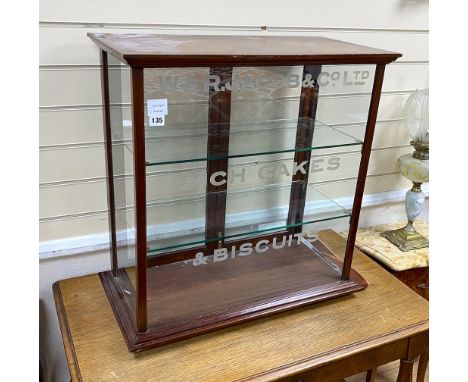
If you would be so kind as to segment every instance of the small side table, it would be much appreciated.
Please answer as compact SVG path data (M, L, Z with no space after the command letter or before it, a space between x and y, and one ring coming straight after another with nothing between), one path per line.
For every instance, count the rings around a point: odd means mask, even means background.
M424 298L429 300L429 248L425 248L403 252L394 245L380 235L381 232L396 229L405 225L405 221L400 223L388 224L359 229L357 233L356 246L367 255ZM416 230L428 238L429 226L424 220L417 220L414 224Z
M396 246L380 235L381 232L397 229L404 226L407 222L401 222L358 229L356 240L356 247L366 254L390 273L425 299L429 301L429 248L425 248L403 252L399 250ZM427 351L420 356L417 377L417 382L423 382L428 364L429 353ZM429 226L424 220L417 220L414 224L415 229L422 235L427 238L429 234Z

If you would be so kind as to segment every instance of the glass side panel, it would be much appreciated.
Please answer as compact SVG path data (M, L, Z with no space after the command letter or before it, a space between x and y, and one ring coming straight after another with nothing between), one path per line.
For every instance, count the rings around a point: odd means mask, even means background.
M133 211L134 201L134 193L133 188L134 176L132 156L122 143L125 138L131 140L132 136L131 123L129 125L129 106L125 104L130 100L130 85L129 68L109 54L108 61L109 67L108 71L109 85L110 113L112 148L112 160L114 183L115 212L117 247L117 265L119 269L135 266L135 244L134 235L135 223ZM134 288L129 282L128 278L119 273L117 279L122 289L130 292L124 296L133 304L134 296L131 292Z

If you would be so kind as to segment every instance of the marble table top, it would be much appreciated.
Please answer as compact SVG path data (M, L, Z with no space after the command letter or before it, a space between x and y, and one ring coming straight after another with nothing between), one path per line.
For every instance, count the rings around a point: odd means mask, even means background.
M425 248L403 252L399 250L396 246L380 235L380 233L389 230L397 229L406 225L406 222L400 222L398 223L386 224L358 229L356 240L356 247L370 256L373 257L393 270L397 271L401 271L409 269L429 266L429 248ZM422 235L427 238L429 234L429 224L422 220L416 220L414 224L415 229ZM346 237L347 233L345 232L341 234Z

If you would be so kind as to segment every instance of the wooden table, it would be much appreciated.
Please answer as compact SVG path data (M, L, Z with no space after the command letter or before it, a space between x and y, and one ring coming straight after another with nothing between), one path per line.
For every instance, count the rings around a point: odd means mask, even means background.
M429 248L423 248L406 252L400 251L398 247L391 243L380 234L389 230L393 230L406 226L406 221L396 223L386 224L358 229L356 240L356 245L362 252L370 257L376 262L410 288L427 300L429 300ZM423 382L428 364L429 353L428 351L420 355L417 380ZM429 224L423 220L419 219L414 222L415 229L425 237L429 237Z
M429 299L429 248L423 248L406 252L400 251L398 247L391 243L380 234L388 230L393 230L405 226L406 222L397 223L387 224L364 228L357 230L356 245L361 251L374 259L379 264L405 284L427 300ZM429 237L429 225L424 221L419 219L414 222L415 229L425 237Z
M278 381L289 382L334 381L400 359L399 382L411 381L414 360L428 348L428 303L356 249L353 267L367 279L369 286L366 290L352 295L279 314L238 326L135 354L128 351L97 274L56 282L54 286L54 295L72 381L136 381L181 382ZM343 254L345 240L333 231L323 231L320 238L333 250ZM367 380L373 380L370 372Z

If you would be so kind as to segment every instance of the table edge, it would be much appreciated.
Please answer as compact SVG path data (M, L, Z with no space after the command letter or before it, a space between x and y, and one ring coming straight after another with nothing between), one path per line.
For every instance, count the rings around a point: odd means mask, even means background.
M310 372L316 368L324 366L333 361L344 359L358 354L362 352L401 340L406 340L414 335L429 332L429 320L427 319L381 336L377 336L367 340L358 342L342 347L333 349L323 353L318 354L312 357L301 360L260 373L233 381L236 382L269 382L279 380L282 378L291 377L300 373Z
M71 331L66 313L62 295L60 287L60 281L55 281L52 286L57 315L62 336L62 340L64 348L71 380L72 382L77 381L82 381L79 365L75 349L72 338Z

